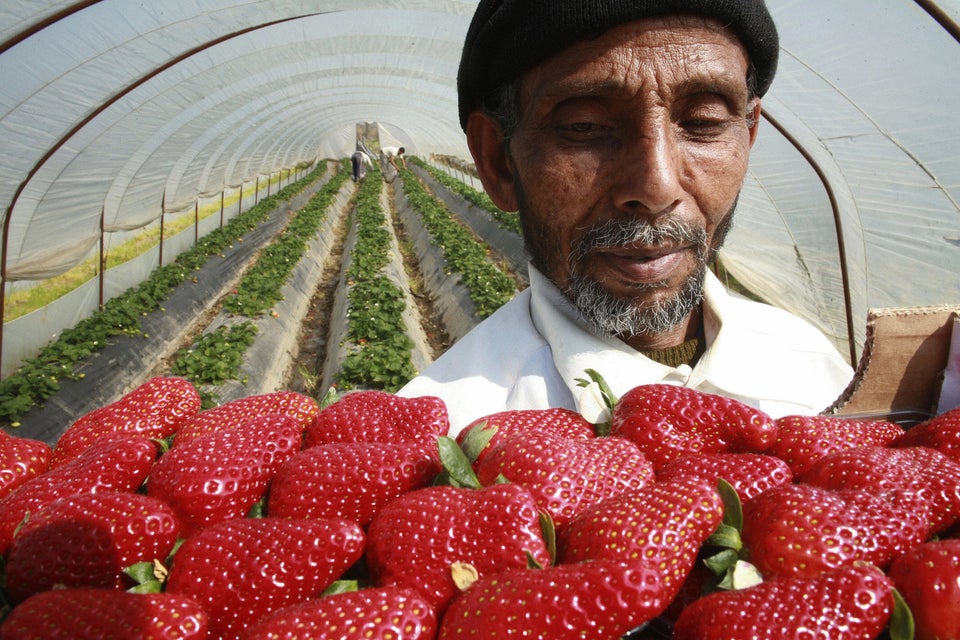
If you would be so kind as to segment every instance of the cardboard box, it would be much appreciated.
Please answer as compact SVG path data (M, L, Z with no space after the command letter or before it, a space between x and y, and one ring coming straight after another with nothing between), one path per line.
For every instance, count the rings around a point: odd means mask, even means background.
M909 426L936 414L940 392L951 351L951 339L960 314L960 306L941 306L889 308L869 310L864 350L853 379L845 391L825 413L849 417L873 417L887 419Z

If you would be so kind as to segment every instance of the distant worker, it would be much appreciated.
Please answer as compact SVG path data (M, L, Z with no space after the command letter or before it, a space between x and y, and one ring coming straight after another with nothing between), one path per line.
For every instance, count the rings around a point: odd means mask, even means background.
M399 173L401 166L405 169L406 165L404 156L405 152L405 147L382 147L380 157L382 173L386 182L392 183Z
M351 157L352 169L352 178L354 182L358 182L364 178L366 174L368 166L371 166L372 163L368 155L361 150L357 149Z

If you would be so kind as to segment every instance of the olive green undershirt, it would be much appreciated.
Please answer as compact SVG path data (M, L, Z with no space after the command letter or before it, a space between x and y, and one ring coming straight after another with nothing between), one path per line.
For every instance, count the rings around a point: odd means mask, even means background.
M675 367L685 364L693 367L705 349L705 340L701 337L696 337L673 347L658 349L641 351L642 354L654 361L669 367Z

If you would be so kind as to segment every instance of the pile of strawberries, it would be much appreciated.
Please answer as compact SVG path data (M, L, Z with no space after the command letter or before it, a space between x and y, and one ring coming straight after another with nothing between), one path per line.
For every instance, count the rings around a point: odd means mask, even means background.
M160 376L71 424L54 447L0 432L0 541L6 602L0 640L78 638L276 639L661 638L692 639L879 638L959 638L960 630L960 408L906 430L893 422L821 416L772 418L737 401L670 385L646 385L609 400L609 421L596 425L566 409L512 411L485 415L452 439L445 405L433 396L409 399L378 391L351 392L325 407L306 395L288 391L252 396L203 411L197 389L181 378Z

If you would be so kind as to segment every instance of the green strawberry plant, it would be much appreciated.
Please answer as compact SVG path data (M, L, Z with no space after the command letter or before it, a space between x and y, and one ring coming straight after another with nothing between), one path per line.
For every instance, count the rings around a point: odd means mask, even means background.
M403 291L385 275L384 270L389 261L391 234L387 227L388 221L380 206L381 181L372 177L362 182L358 192L354 212L354 220L357 227L357 238L345 276L348 283L347 337L351 347L336 376L336 384L341 389L369 388L395 391L416 374L411 358L413 342L407 335L402 315L406 307Z
M248 347L252 345L258 332L256 325L248 320L235 324L222 326L197 338L190 347L180 350L172 368L172 373L186 378L199 384L220 384L238 376L244 353Z
M434 198L409 170L403 169L401 175L405 194L412 207L418 212L437 246L441 248L445 259L451 270L459 274L469 293L479 317L486 318L516 294L516 283L489 260L489 247L475 239L466 227L453 219L452 214Z
M442 185L463 198L471 204L490 213L500 226L519 235L521 231L519 216L516 212L506 212L498 208L486 193L473 188L428 164L415 156L411 161L425 170Z
M298 212L281 236L263 251L256 264L246 272L237 287L237 294L224 301L224 308L236 314L255 317L266 311L282 299L281 290L298 262L306 251L308 241L316 232L326 217L327 211L348 175L343 165L340 171L317 193L305 207Z

